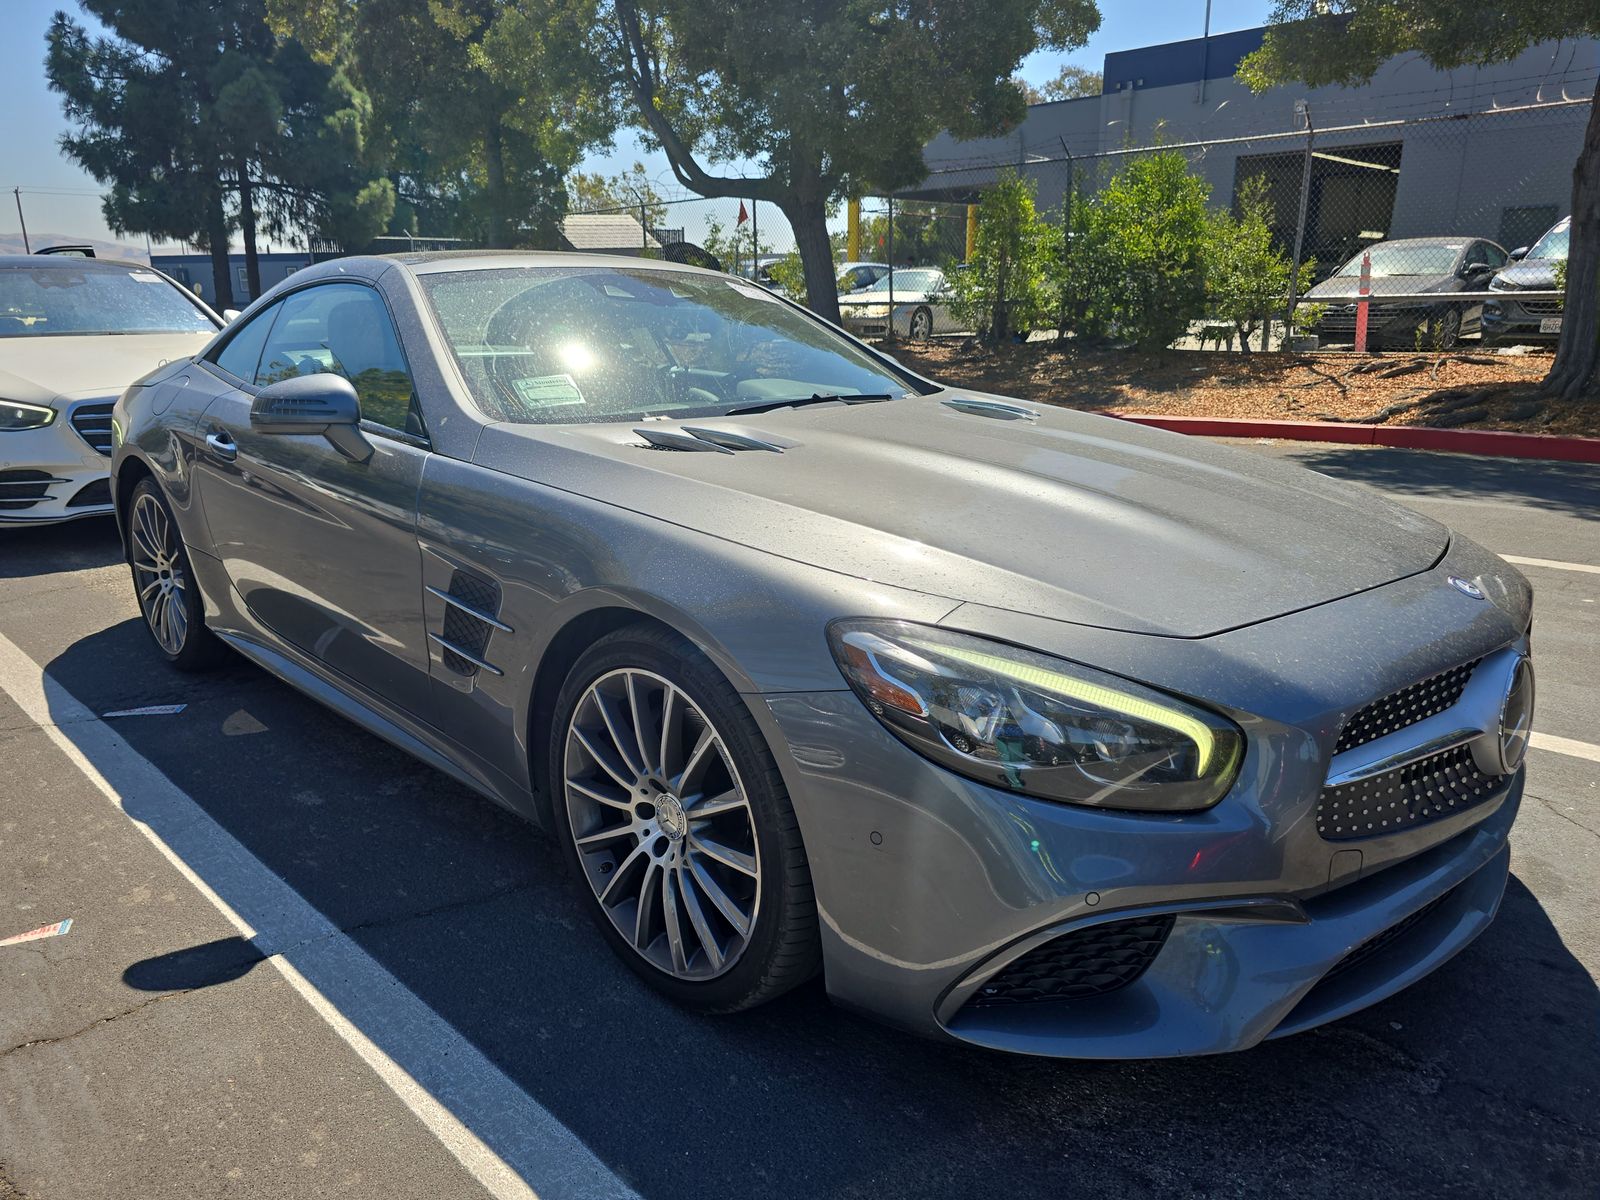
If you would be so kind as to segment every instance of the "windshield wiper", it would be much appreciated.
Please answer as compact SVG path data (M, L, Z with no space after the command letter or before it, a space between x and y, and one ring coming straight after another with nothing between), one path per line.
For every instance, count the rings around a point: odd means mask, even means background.
M853 404L889 401L896 398L889 394L867 394L847 393L833 394L815 393L808 397L782 399L729 409L724 412L725 416L762 413L784 408L797 408L814 404L835 403Z

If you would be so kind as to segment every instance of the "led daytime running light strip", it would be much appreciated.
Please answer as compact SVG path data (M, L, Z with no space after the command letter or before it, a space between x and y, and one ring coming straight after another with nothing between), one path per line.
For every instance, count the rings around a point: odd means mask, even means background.
M997 656L958 647L907 639L921 650L956 660L1033 687L1049 690L1070 698L1147 721L1189 738L1196 747L1198 775L1205 775L1215 753L1216 739L1214 732L1203 722L1186 714L1141 698L1064 674L1022 664Z

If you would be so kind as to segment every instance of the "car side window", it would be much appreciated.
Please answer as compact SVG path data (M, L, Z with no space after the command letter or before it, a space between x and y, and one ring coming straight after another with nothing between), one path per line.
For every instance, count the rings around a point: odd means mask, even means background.
M360 398L363 418L389 428L422 436L421 422L413 399L413 382L386 306L376 291L360 284L334 283L311 286L286 298L264 346L254 380L259 387L302 375L329 372L348 378Z
M1482 252L1489 267L1497 269L1505 265L1508 260L1508 254L1494 243L1482 243Z
M252 317L232 334L213 359L217 366L237 378L246 382L253 382L264 345L280 306L272 305Z

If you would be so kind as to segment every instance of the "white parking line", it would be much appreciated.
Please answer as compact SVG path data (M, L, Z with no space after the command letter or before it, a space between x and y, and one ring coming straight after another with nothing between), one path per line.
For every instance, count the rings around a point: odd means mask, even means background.
M45 732L91 783L113 803L243 936L253 942L287 981L384 1082L495 1200L638 1200L636 1196L572 1133L449 1024L228 833L200 806L6 638L0 634L0 688Z
M1504 560L1512 564L1587 573L1600 574L1600 566L1555 560L1507 555L1500 555Z
M1600 745L1535 732L1531 734L1529 744L1535 748L1600 763Z

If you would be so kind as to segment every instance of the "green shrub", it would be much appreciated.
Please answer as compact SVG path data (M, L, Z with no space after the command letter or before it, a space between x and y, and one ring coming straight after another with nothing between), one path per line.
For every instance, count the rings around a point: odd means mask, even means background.
M1049 227L1039 220L1034 205L1034 184L1009 170L1002 173L995 186L985 193L979 204L974 254L964 270L947 270L952 292L950 306L955 316L975 330L982 341L992 345L1005 341L1014 333L1024 333L1035 327L1044 315L1048 236Z
M1259 328L1270 327L1271 314L1285 303L1291 272L1291 261L1274 243L1269 223L1271 208L1266 196L1266 181L1259 177L1252 179L1240 190L1236 212L1224 211L1213 213L1207 219L1204 247L1205 315L1212 320L1232 324L1239 337L1241 353L1249 353L1249 337ZM1312 282L1314 261L1302 264L1296 291L1302 295ZM1268 337L1263 333L1263 350Z

